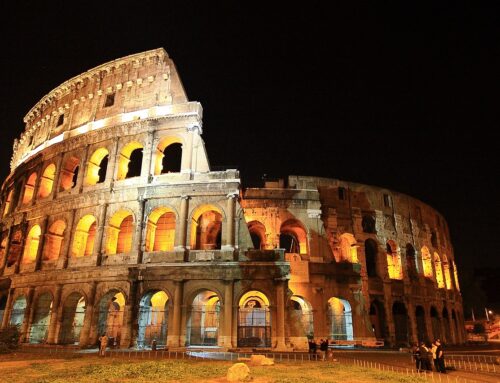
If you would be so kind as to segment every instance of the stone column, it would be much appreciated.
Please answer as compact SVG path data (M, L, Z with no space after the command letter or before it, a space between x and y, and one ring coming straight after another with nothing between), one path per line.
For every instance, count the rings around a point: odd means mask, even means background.
M42 266L43 258L43 256L45 249L44 249L47 236L47 227L48 217L45 217L42 222L41 227L41 233L38 246L36 258L35 263L36 263L35 268L35 270L40 270Z
M15 274L19 273L20 267L24 253L25 249L28 230L28 223L25 221L22 222L22 227L21 231L22 233L22 237L21 235L22 240L18 257L15 264Z
M224 312L223 322L222 333L219 337L219 344L223 347L229 348L233 347L232 341L233 305L233 296L234 280L229 280L224 282L225 286L224 297L224 303L223 314Z
M415 307L413 303L412 303L410 299L406 304L408 313L409 327L410 332L409 337L408 341L412 344L418 342L418 333L416 320Z
M98 220L98 224L94 244L93 254L96 258L96 266L100 266L102 262L102 256L105 252L105 245L104 241L105 237L105 233L104 232L106 227L105 224L108 204L104 204L101 208Z
M59 284L56 287L54 298L52 306L51 311L49 326L48 330L47 343L52 344L57 343L57 340L61 322L62 322L62 312L61 297L63 285Z
M142 263L143 249L143 234L144 230L143 230L145 218L144 216L145 204L148 201L141 196L140 196L138 201L139 207L137 214L137 219L135 227L135 231L133 240L135 241L135 248L137 252L137 262L138 264ZM132 245L132 249L134 249L134 245Z
M7 234L7 239L6 246L4 250L4 256L2 260L1 259L0 271L0 275L3 275L5 268L6 267L9 254L10 245L12 229L12 227L11 225L8 229ZM1 242L1 237L0 240Z
M191 173L193 169L192 170L193 160L193 147L194 137L195 131L199 133L199 127L196 125L192 125L187 127L187 134L185 146L183 146L183 149L181 163L181 173Z
M97 285L97 281L93 281L91 286L89 294L87 298L85 309L85 315L83 324L82 329L80 335L79 344L81 348L91 345L93 345L97 337L97 328L94 328L91 335L91 330L94 314L95 297Z
M187 242L187 229L188 225L187 224L189 208L189 201L190 197L186 195L181 195L181 203L179 215L179 221L178 230L176 230L175 237L176 235L175 242L174 251L179 252L183 252L186 250Z
M14 288L10 288L9 291L7 300L1 325L2 328L5 328L8 324L9 323L12 310L13 302L13 297L15 290Z
M225 236L225 245L222 246L222 250L230 251L234 251L235 247L235 217L236 199L238 198L238 194L234 193L227 194L227 209L226 226L223 230L223 236Z
M71 255L71 240L75 237L71 235L74 231L76 213L76 209L72 209L70 225L66 228L65 233L66 231L64 243L65 242L63 249L61 251L61 256L62 260L58 263L59 267L67 268L68 266L69 259Z
M181 347L180 340L181 321L182 311L183 289L184 281L175 281L175 288L174 295L173 310L172 329L168 331L167 342L168 347Z
M286 280L278 280L276 286L276 299L277 303L276 308L276 341L277 339L276 351L281 351L287 349L285 342L285 288Z
M130 281L129 296L124 307L123 322L121 331L120 348L129 348L131 345L134 322L137 323L137 316L138 304L136 304L137 298L138 282Z
M29 338L28 333L33 318L34 312L33 301L35 288L31 286L28 290L27 299L26 297L27 303L24 318L20 331L20 337L19 342L22 343L26 342Z

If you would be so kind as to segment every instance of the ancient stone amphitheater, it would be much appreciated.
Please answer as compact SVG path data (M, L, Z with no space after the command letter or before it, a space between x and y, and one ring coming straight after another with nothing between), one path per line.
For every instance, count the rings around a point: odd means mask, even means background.
M41 99L25 116L25 132L14 143L11 171L1 189L0 228L0 315L2 326L19 325L23 343L94 346L100 334L107 333L117 347L149 347L154 339L159 347L271 348L278 350L307 349L307 338L328 338L338 345L404 345L417 340L440 338L449 343L464 342L463 313L452 246L446 221L438 212L417 199L386 189L338 180L304 176L266 182L263 188L241 188L238 170L211 171L203 141L202 106L188 100L172 60L162 48L117 59L90 70L63 83Z

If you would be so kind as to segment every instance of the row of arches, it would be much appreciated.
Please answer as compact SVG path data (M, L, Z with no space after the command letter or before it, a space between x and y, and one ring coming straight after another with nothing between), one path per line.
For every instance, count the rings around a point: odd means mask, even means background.
M17 204L26 205L32 202L35 196L39 199L47 198L53 191L57 176L56 162L46 165L40 175L37 171L31 172L23 185L17 185L8 191L4 201L2 216L6 216ZM179 137L168 136L162 139L158 144L155 152L154 167L151 174L158 175L173 172L180 172L181 166L182 148L183 140ZM141 176L144 145L136 140L123 146L117 156L115 181ZM83 178L83 186L90 186L102 183L106 180L110 155L110 149L106 147L101 147L92 152L86 165L86 169ZM63 160L58 178L59 186L58 191L63 192L75 188L78 182L82 165L79 155L67 155ZM23 189L21 194L19 189Z
M97 311L93 313L87 312L86 299L80 292L73 292L66 297L59 309L54 313L52 293L46 292L39 295L34 302L31 322L27 327L25 341L31 343L40 343L53 342L59 344L74 344L87 343L83 338L89 334L89 330L83 331L86 321L96 328L95 334L106 334L119 346L123 330L126 296L120 290L110 290L99 299L97 306ZM271 334L272 322L269 299L262 291L252 290L243 294L238 301L237 318L237 343L239 347L271 347ZM218 346L222 320L221 299L217 292L208 289L198 291L188 306L186 318L186 330L185 345L190 346ZM136 333L135 345L140 348L149 347L154 339L159 346L167 344L169 319L172 303L168 294L162 290L150 290L141 297L137 310ZM327 320L330 340L352 340L354 335L351 306L348 301L337 297L333 297L328 300ZM312 339L314 335L313 312L310 303L300 296L292 296L289 303L289 311L290 319L295 319L295 334ZM27 320L27 297L21 294L14 301L8 323L20 326ZM56 321L55 333L50 336L52 321Z

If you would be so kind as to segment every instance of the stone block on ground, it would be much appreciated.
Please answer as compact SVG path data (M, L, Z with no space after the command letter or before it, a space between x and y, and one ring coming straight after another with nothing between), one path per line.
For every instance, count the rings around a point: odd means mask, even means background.
M274 365L274 360L269 358L266 358L265 355L255 354L257 355L251 355L250 362L252 365L261 366L265 366Z
M249 367L244 363L236 363L228 369L227 376L227 381L232 382L244 382L249 381L251 380L250 371Z

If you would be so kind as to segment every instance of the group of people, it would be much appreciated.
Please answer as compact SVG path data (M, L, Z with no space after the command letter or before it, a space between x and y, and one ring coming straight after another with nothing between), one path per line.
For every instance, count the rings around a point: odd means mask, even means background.
M319 348L322 362L323 361L327 360L327 356L330 357L329 352L329 344L328 339L320 339L319 344ZM317 353L318 348L318 344L315 339L311 339L308 341L309 347L309 353L316 355Z
M416 366L417 371L433 371L432 367L432 363L436 372L446 373L444 358L444 353L442 345L440 339L436 339L431 345L422 341L420 344L416 344L413 349L413 355L415 360Z

